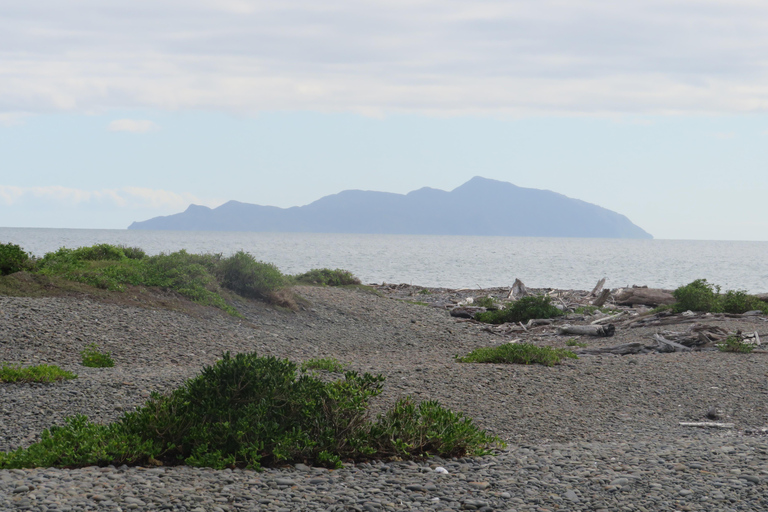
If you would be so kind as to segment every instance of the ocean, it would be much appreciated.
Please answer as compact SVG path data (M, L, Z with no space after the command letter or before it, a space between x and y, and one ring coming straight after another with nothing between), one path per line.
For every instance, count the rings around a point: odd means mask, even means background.
M526 286L536 288L591 289L600 278L607 277L606 286L610 288L638 285L673 289L702 277L726 290L745 290L752 293L768 293L768 242L591 239L466 236L385 235L293 233L209 232L19 228L0 228L0 243L15 243L38 257L64 246L71 248L103 243L142 247L149 255L186 249L190 253L222 253L226 255L242 249L263 261L273 263L285 273L294 274L314 268L341 268L351 271L365 283L406 283L431 287L464 288L510 286L518 277Z

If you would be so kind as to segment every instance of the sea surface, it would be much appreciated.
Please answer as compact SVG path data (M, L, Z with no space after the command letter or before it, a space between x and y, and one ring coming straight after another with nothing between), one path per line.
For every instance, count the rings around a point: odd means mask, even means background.
M466 236L382 235L292 233L210 232L17 228L0 228L0 243L15 243L38 257L62 247L72 248L102 243L142 247L149 255L186 249L190 253L222 253L226 255L242 249L254 255L257 259L276 264L284 273L295 274L314 268L341 268L349 270L366 283L406 283L432 287L463 288L510 286L518 277L526 286L536 288L591 289L601 277L607 277L606 286L612 288L636 285L674 289L701 277L726 289L738 289L756 293L768 292L768 242L589 239Z

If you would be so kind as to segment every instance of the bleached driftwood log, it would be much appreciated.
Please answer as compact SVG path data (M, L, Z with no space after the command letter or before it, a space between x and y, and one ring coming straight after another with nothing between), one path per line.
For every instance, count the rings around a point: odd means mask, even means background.
M592 301L592 305L598 307L602 307L610 296L611 290L609 289L604 289L594 301Z
M671 292L662 289L644 288L629 288L620 291L615 296L616 303L620 305L634 306L637 305L645 305L655 307L661 305L667 305L675 303L675 299Z
M659 334L654 334L654 338L658 343L658 351L663 353L676 352L687 352L693 350L690 348L670 340L665 339L664 337Z
M594 297L601 293L602 288L603 289L606 279L605 277L598 281L596 285L590 293L589 295Z
M560 335L566 334L595 336L604 337L610 337L614 335L615 331L615 326L611 323L606 325L578 325L580 326L565 325L557 328L557 334Z
M507 298L510 299L516 300L520 298L528 295L527 289L523 283L518 279L515 280Z
M642 353L652 352L653 350L646 347L641 343L637 342L623 344L610 347L592 348L585 348L573 351L578 355L601 355L605 354L622 355L628 355Z
M734 423L707 422L679 422L680 426L694 427L703 428L720 428L729 429L734 427Z
M617 314L606 317L601 318L591 322L591 325L597 325L611 321L617 319L625 314L625 312L623 311Z

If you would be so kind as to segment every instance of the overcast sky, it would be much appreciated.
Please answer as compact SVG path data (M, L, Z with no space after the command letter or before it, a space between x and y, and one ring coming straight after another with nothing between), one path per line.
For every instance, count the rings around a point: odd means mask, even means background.
M528 1L374 0L341 1L155 0L0 2L0 226L124 228L133 221L182 211L191 203L216 206L230 199L285 207L306 204L325 195L352 188L403 193L425 186L449 190L478 175L527 187L548 189L620 212L657 238L768 240L768 217L762 207L768 195L768 2L745 0L534 0Z

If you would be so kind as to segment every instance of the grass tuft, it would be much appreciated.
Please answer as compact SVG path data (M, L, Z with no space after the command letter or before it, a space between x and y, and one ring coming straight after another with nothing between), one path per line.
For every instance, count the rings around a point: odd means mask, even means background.
M341 269L333 270L326 268L320 269L313 269L301 274L294 276L294 280L301 284L305 284L325 286L339 286L360 285L361 281L349 271Z
M111 352L101 352L95 343L91 343L84 349L80 353L82 360L82 365L88 367L99 368L114 367L114 361L111 357Z
M301 364L301 371L305 372L308 370L321 370L338 373L343 373L349 365L349 363L343 363L334 358L318 358L316 359L309 359Z
M19 382L25 382L48 383L68 379L73 379L77 377L76 374L63 370L57 366L45 364L27 367L5 363L0 363L0 382L14 383Z
M520 364L541 364L547 366L553 366L560 363L562 359L567 358L578 359L575 354L569 350L544 346L540 347L532 344L522 343L511 343L493 347L482 347L474 350L465 356L456 358L457 362L470 363L497 363Z

